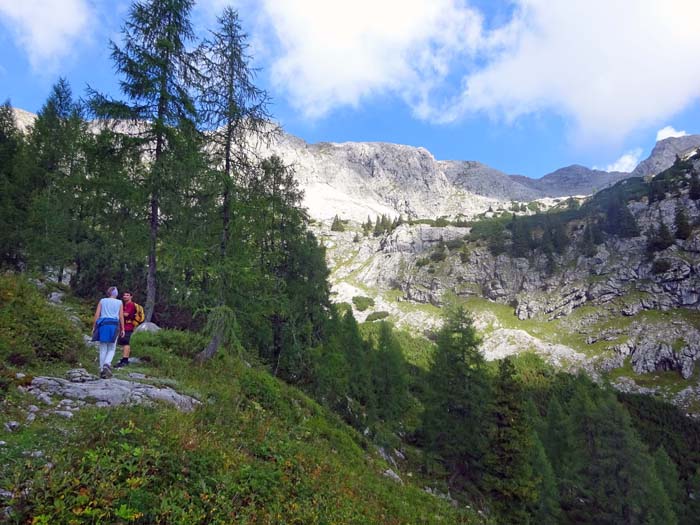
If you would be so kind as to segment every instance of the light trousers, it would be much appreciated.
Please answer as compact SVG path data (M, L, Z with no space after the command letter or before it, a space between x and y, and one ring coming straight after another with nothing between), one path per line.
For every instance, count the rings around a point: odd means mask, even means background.
M116 349L116 341L114 342L99 342L99 369L101 372L105 364L111 365Z

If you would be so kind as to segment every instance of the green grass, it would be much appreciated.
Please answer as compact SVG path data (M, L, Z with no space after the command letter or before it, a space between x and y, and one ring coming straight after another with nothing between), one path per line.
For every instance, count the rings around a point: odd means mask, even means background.
M421 489L431 481L421 478L416 464L401 472L403 486L381 475L388 466L377 455L371 442L297 389L223 351L205 366L194 366L190 358L198 336L173 330L154 334L136 334L132 341L132 355L142 359L142 364L131 368L176 385L178 390L195 394L203 404L192 413L181 413L170 407L83 408L71 421L54 416L40 418L16 432L2 436L8 444L0 449L0 488L12 492L13 523L92 523L181 524L200 523L317 524L350 524L477 523L483 521L471 510L457 509ZM6 368L6 386L0 425L13 418L21 422L26 405L37 401L18 390L15 372L58 373L75 364L37 358L31 365ZM77 361L91 368L94 351L81 347L77 352ZM40 449L42 457L32 457L26 453Z

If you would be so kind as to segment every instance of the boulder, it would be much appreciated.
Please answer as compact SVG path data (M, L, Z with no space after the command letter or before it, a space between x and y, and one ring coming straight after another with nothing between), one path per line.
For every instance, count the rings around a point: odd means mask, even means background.
M144 322L139 325L135 328L134 333L143 332L157 332L161 330L159 326L152 322Z

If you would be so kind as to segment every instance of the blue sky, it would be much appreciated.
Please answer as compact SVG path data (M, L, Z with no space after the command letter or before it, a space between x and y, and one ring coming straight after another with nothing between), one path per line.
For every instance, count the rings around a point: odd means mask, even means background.
M506 172L538 177L569 164L628 171L649 154L657 138L699 132L700 117L700 3L695 0L516 0L355 0L351 2L328 0L199 0L193 13L193 23L200 34L213 25L216 14L228 3L238 10L249 39L260 86L266 89L274 100L271 110L287 131L309 141L386 141L425 147L439 159L478 160ZM109 56L108 40L117 39L131 2L119 0L0 0L0 97L21 108L37 112L59 75L66 77L79 97L87 85L118 96L117 82Z

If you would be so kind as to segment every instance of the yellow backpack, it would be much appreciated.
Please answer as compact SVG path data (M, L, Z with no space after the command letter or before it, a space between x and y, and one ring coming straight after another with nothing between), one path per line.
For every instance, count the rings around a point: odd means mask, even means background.
M145 316L144 310L142 306L140 304L134 303L135 307L135 311L134 318L133 317L132 323L134 327L135 328L139 325L144 322Z

